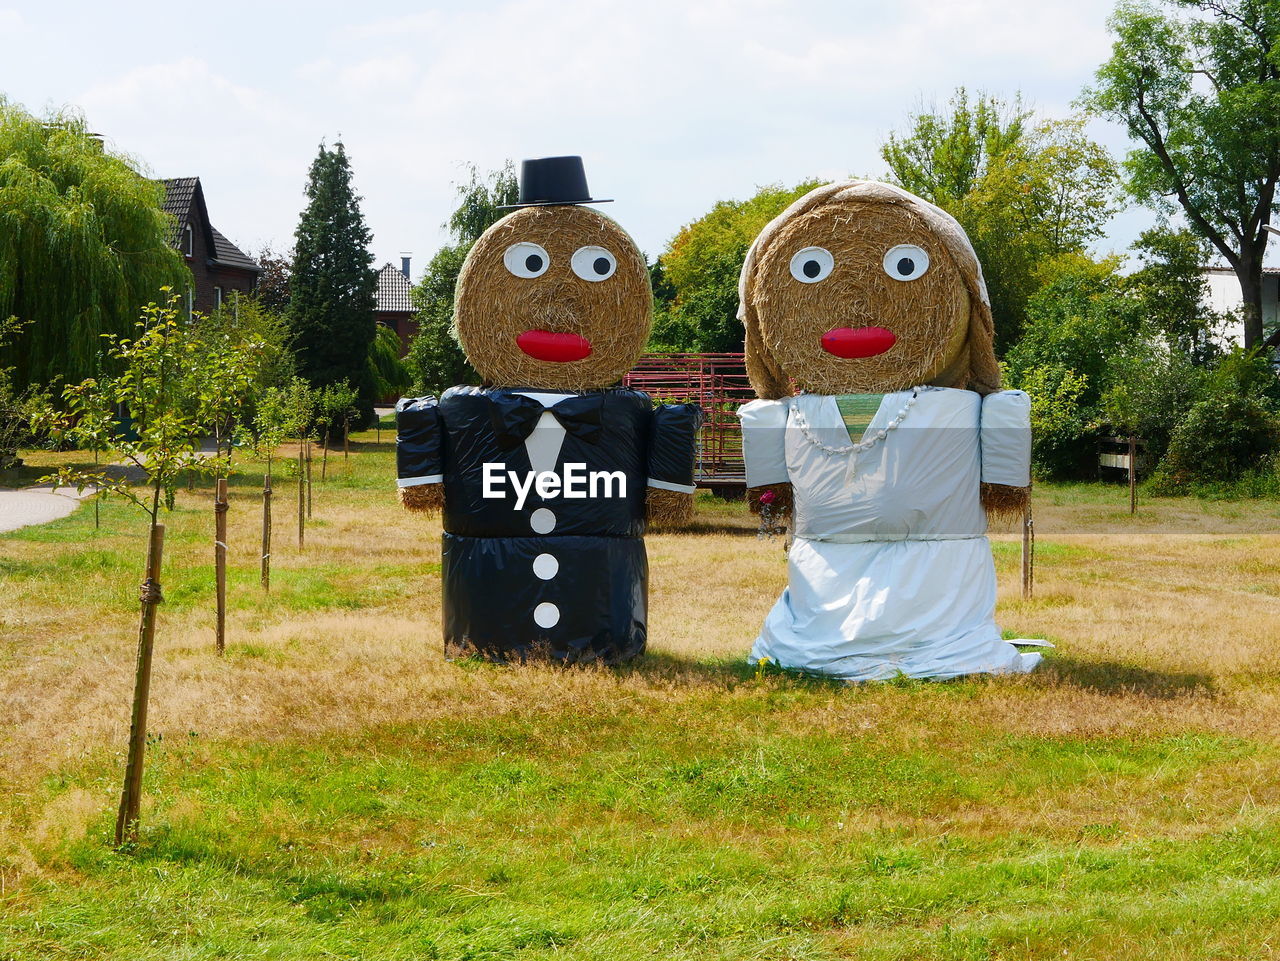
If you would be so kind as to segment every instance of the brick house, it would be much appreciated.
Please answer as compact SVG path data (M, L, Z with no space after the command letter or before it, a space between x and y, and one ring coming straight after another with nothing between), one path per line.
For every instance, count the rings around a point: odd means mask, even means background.
M232 292L251 293L262 268L211 225L199 177L167 179L162 181L166 191L163 209L175 218L176 224L169 243L183 254L193 276L194 286L187 294L187 309L206 313L219 308Z
M418 329L418 324L414 317L414 309L411 298L410 263L409 257L402 257L402 267L396 268L389 261L379 271L377 277L375 320L397 332L401 343L401 357L407 353L409 342Z

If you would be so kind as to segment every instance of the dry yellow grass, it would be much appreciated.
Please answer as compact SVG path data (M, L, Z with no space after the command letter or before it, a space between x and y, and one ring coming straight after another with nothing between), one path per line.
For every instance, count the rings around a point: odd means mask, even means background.
M390 489L381 499L360 488L331 485L317 491L317 513L301 555L294 540L288 486L278 485L274 565L278 594L290 575L318 563L347 569L340 590L364 597L359 610L257 604L257 494L251 486L233 489L229 563L250 581L232 588L233 600L249 596L256 604L228 615L229 655L213 657L212 614L207 599L178 611L162 608L150 723L153 730L237 738L284 738L353 730L440 715L536 714L623 696L686 697L691 686L719 690L727 681L708 661L744 657L758 626L786 581L781 540L757 540L746 512L726 507L704 516L690 532L651 535L651 649L660 658L643 671L529 669L462 675L446 666L440 645L439 523L404 514ZM1192 728L1251 736L1280 737L1280 693L1271 682L1280 667L1280 628L1273 614L1280 591L1280 523L1272 505L1215 509L1175 502L1144 508L1139 518L1087 503L1037 506L1038 561L1035 599L1023 602L1017 585L1015 535L1000 532L1000 625L1018 636L1050 637L1062 655L1031 678L993 682L980 699L949 705L958 718L1029 732L1090 735ZM9 723L0 747L0 777L14 786L35 780L76 757L124 743L137 618L131 600L137 577L129 568L76 568L74 582L0 581L0 624L3 634L0 710ZM208 566L213 551L200 532L210 519L208 491L180 494L179 506L194 510L171 517L166 584L171 593L191 568ZM140 561L142 538L137 519L116 511L110 523L121 530L92 544ZM8 539L0 556L15 564L85 549L85 542L56 544ZM937 716L910 717L911 704L894 702L892 724L933 726Z

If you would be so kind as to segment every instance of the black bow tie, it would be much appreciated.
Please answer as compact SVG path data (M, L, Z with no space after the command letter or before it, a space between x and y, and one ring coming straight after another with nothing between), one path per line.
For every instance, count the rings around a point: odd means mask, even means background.
M536 398L504 391L490 394L492 423L499 447L504 450L518 446L531 434L544 411L550 411L569 433L593 444L598 441L601 430L601 414L604 398L602 393L571 395L547 408Z

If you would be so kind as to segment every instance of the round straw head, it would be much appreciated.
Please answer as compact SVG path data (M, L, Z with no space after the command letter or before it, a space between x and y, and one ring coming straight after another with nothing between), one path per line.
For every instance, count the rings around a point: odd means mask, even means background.
M642 353L649 334L652 300L646 260L631 239L614 221L590 208L578 206L523 207L494 224L473 246L459 275L454 317L461 345L470 363L488 384L562 390L580 390L606 387L617 383Z
M820 188L801 198L766 227L748 253L740 281L740 314L746 326L747 362L753 383L761 397L785 396L793 386L816 393L887 392L925 383L972 388L984 393L998 388L999 374L992 347L991 317L980 266L960 225L943 211L906 192L884 184L857 181Z

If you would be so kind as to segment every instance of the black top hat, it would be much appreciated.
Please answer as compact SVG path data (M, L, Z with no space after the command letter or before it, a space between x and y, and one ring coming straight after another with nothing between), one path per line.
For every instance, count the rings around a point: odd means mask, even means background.
M569 205L612 202L611 200L591 198L588 188L582 158L578 156L559 156L524 160L521 164L519 202L512 205L504 205L501 209L530 206Z

